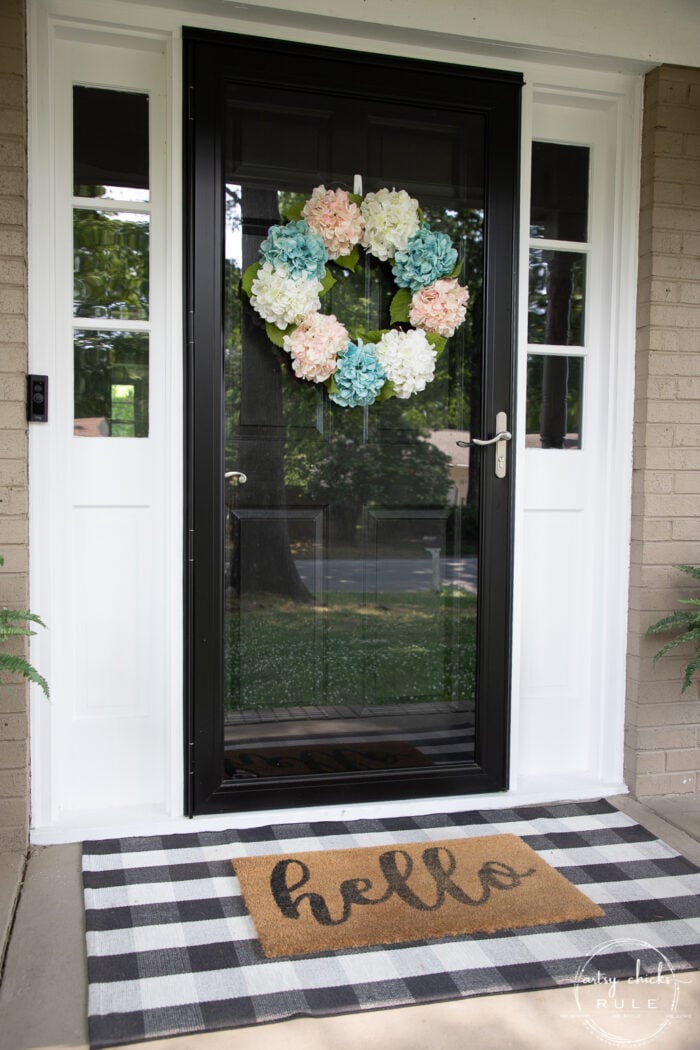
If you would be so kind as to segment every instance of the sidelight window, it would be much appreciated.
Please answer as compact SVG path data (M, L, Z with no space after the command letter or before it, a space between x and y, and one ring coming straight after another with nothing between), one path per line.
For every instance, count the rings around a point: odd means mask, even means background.
M148 437L148 421L150 273L149 104L148 94L75 86L73 90L73 271L74 435L85 437Z

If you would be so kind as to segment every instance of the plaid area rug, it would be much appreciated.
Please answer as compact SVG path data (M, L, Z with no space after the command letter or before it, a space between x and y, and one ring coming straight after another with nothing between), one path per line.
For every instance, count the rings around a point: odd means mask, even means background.
M301 1015L323 1016L502 992L572 985L584 960L599 952L609 976L626 977L635 973L634 951L621 950L620 942L642 941L662 951L675 971L700 968L700 870L604 800L488 811L278 825L244 830L85 842L83 860L89 987L90 1043L95 1049L153 1038L270 1022ZM605 918L558 926L546 926L284 959L264 959L230 864L233 857L415 842L506 833L518 836L605 910Z

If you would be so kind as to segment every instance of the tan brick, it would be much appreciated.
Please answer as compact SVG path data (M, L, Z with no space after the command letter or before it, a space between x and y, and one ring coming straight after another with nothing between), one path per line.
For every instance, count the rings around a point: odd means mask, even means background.
M696 448L700 446L700 425L686 425L685 424L675 426L674 431L674 439L673 444L676 446L688 446Z
M693 494L673 495L660 495L648 494L645 499L645 508L647 516L656 517L668 517L693 516L700 513L700 499ZM679 560L675 555L671 554L668 560L669 565Z
M695 772L700 771L700 749L677 750L667 751L667 770L671 772L674 771L691 771Z
M663 127L666 132L680 132L692 134L697 133L698 123L698 110L691 106L677 107L664 105L660 105L656 112L656 123L658 127ZM657 173L663 178L672 181L690 181L692 177L692 160L689 164L690 174L668 174L664 165L677 163L674 158L655 158L655 165Z
M28 779L26 771L22 770L11 770L7 771L0 771L0 798L24 798L28 790Z
M684 142L684 152L689 156L700 157L700 134L686 134L683 136ZM700 118L698 121L698 125L700 125Z
M676 208L658 205L652 208L652 220L654 229L667 230L696 231L700 230L700 213L682 208Z
M28 838L27 825L26 821L23 825L13 828L0 828L0 852L7 851L22 851L26 849Z
M4 430L5 429L25 430L27 424L26 417L26 405L23 403L11 403L5 402L0 405L0 416Z
M26 714L18 713L4 713L0 715L0 740L8 741L15 740L23 740L27 738L28 734L28 723Z
M7 459L11 460L20 459L26 456L26 432L18 430L0 430L0 459ZM0 474L6 482L7 478Z
M13 798L4 800L0 798L0 827L11 827L20 825L27 820L28 810L28 800L21 798Z
M0 712L4 713L19 714L25 713L27 709L27 688L22 680L21 684L15 685L6 684L0 687ZM6 646L4 651L8 651Z
M14 255L24 257L26 252L26 236L23 228L13 226L4 228L0 242L0 250L2 254L10 256Z
M640 727L636 732L637 747L642 751L658 751L673 748L696 748L698 741L698 732L695 726L664 726L662 727Z
M654 229L649 231L648 235L650 248L656 253L672 255L681 253L683 243L683 238L681 232L677 232L675 226L672 230ZM644 239L640 233L641 248L644 246ZM685 163L680 161L672 163Z
M27 367L27 347L20 344L10 345L6 344L0 347L0 373L13 373L20 374L26 377Z
M635 722L640 728L647 727L662 727L696 725L700 722L700 700L684 702L679 699L681 694L681 683L678 683L678 688L671 701L663 703L647 703L638 707ZM646 683L645 694L653 697L653 688L655 683Z
M20 486L14 486L12 487L0 487L0 514L7 514L13 516L23 516L27 514L28 510L28 491L26 487ZM0 477L2 472L0 468Z
M692 305L674 304L662 305L655 303L649 303L649 321L651 326L665 327L674 326L686 328L700 329L700 312Z
M23 226L26 220L26 206L24 200L19 198L0 198L0 224Z
M13 574L3 569L0 573L0 600L4 606L21 605L25 599L26 595L26 576L22 573Z
M0 373L0 403L16 401L24 403L26 396L26 377L22 375L13 375L4 373Z
M683 185L682 202L683 204L693 207L700 207L700 185Z
M25 192L26 188L26 184L24 171L17 169L0 169L0 195L7 196L22 196ZM7 254L4 248L0 243L0 253Z
M672 353L679 350L679 337L678 332L673 329L656 327L654 328L648 328L646 334L646 345L650 351L663 351ZM637 339L643 334L640 332Z
M26 158L26 150L23 142L19 139L6 139L0 138L0 166L7 168L16 168L23 169ZM0 47L0 62L2 49Z
M688 773L668 773L664 774L642 774L637 777L635 785L635 794L640 797L654 796L664 794L687 794L695 792L696 784L696 778L694 774Z
M648 145L651 152L655 155L665 155L682 156L684 152L684 143L686 136L683 132L677 132L663 130L656 128L651 131L648 137Z
M674 490L678 493L691 493L695 494L700 493L700 471L690 471L681 472L674 474Z
M25 543L27 535L27 520L23 517L4 517L0 516L0 546L10 543Z
M684 282L677 288L680 303L695 304L700 303L700 281L696 283Z
M27 761L27 742L22 740L4 741L0 741L0 769L12 769L25 768ZM684 746L682 743L676 746Z
M692 366L686 374L695 377L700 376L700 356L698 353L698 341L700 337L700 328L691 330L689 329L679 329L678 334L678 347L681 354L687 355L688 359Z
M682 354L655 352L649 356L649 375L662 375L689 376L696 377L699 363L690 355L686 356ZM697 333L693 333L691 338L698 338Z
M662 751L656 752L637 752L632 749L628 748L625 751L625 766L631 768L636 774L651 773L660 773L664 772L666 768L665 763L666 752Z
M0 96L3 100L5 105L9 107L19 107L23 108L25 104L26 93L25 80L23 75L3 70L0 73Z
M646 451L646 465L651 469L662 469L687 470L691 471L700 469L700 449L681 448L667 449L659 449L651 448Z
M696 184L700 183L700 163L694 159L683 159L662 157L655 160L654 166L656 177L664 181ZM685 115L678 121L682 126L676 130L689 131L694 131L697 125ZM691 112L689 115L697 121L697 116Z
M700 542L700 518L694 518L683 518L675 520L672 524L672 535L674 540L690 540Z
M26 280L26 263L24 258L0 257L0 283L6 286L11 285L23 286ZM0 231L0 256L2 252L2 231Z
M2 17L0 17L0 38L5 46L15 49L23 49L24 45L24 27L23 20L19 18L11 16L7 14L7 6L5 6Z
M13 573L26 574L28 566L28 561L26 547L23 545L4 545L2 552L4 556L4 566L1 573L9 572Z
M649 400L647 407L647 421L652 422L663 422L692 423L700 417L700 407L692 401L686 402L675 401Z

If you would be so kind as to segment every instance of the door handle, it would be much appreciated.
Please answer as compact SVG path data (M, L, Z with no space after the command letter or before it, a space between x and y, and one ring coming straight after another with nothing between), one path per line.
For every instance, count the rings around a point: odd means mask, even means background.
M470 441L457 440L456 444L461 447L483 446L495 445L495 475L499 478L505 478L507 471L507 442L512 440L512 434L507 428L507 414L499 411L496 416L496 435L489 439L482 439L474 438Z
M242 472L233 470L225 473L225 480L234 485L239 484L245 484L248 480L246 474Z

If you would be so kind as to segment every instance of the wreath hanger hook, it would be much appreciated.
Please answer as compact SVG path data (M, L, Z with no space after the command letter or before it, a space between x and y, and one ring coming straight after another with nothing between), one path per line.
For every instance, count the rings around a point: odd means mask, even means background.
M359 173L354 175L353 189L353 193L358 196L363 197L362 177Z

